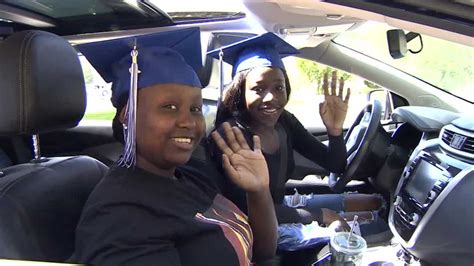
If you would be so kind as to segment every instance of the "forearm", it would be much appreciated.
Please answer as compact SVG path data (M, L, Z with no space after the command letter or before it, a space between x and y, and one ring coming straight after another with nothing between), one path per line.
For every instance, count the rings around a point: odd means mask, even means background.
M290 115L287 120L289 130L293 145L292 148L308 159L316 163L331 172L339 172L344 171L346 160L346 150L344 140L341 132L335 136L332 135L339 132L329 132L329 147L323 144L307 131L303 125L292 115Z
M254 259L256 262L275 257L276 252L278 235L277 230L277 222L274 209L273 202L269 189L268 188L257 192L247 193L247 199L249 223L251 225L254 238L253 251Z
M332 158L328 162L328 169L333 172L338 173L343 172L346 166L346 162L347 154L346 148L343 136L341 135L339 136L329 136L328 155L327 153L328 158Z

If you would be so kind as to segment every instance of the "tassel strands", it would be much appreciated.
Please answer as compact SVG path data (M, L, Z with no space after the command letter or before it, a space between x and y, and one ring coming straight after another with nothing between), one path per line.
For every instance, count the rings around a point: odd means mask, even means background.
M122 156L118 162L119 165L129 168L134 166L136 162L136 116L137 106L138 74L140 73L138 67L138 51L135 46L131 52L132 62L129 70L130 72L130 87L129 96L126 108L125 113L127 119L126 124L128 124L124 128L125 148Z
M219 55L219 80L220 78L219 87L219 97L218 101L217 106L219 106L223 98L224 84L223 64L223 56L224 54L222 50L220 50Z

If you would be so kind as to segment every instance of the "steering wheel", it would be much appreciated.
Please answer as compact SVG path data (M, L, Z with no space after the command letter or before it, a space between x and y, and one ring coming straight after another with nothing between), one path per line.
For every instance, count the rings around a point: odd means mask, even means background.
M373 145L377 138L381 116L382 107L380 101L374 100L366 105L359 114L354 122L346 134L344 138L347 151L347 164L345 172L340 176L334 173L330 174L328 182L330 189L336 192L342 193L347 183L359 176L364 169L362 167L367 160L375 145Z

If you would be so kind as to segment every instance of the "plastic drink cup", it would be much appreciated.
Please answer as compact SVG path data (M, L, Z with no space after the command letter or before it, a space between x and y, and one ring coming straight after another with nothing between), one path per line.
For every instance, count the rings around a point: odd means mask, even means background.
M345 266L354 266L361 265L363 254L366 250L367 246L365 239L358 235L347 232L338 232L331 237L330 242L331 260L330 265Z

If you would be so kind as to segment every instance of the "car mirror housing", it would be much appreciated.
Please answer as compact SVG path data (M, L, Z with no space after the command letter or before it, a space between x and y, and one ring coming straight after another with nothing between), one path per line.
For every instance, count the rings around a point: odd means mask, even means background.
M407 42L405 34L403 30L395 29L391 30L387 30L387 40L390 56L391 54L392 58L397 59L401 58L405 56L407 52Z
M423 43L421 35L417 33L411 32L405 34L403 30L397 29L387 30L387 42L389 50L390 55L395 59L403 58L407 53L409 51L414 54L419 53L423 48ZM416 38L419 37L420 41L420 49L416 51L408 49L407 43Z

